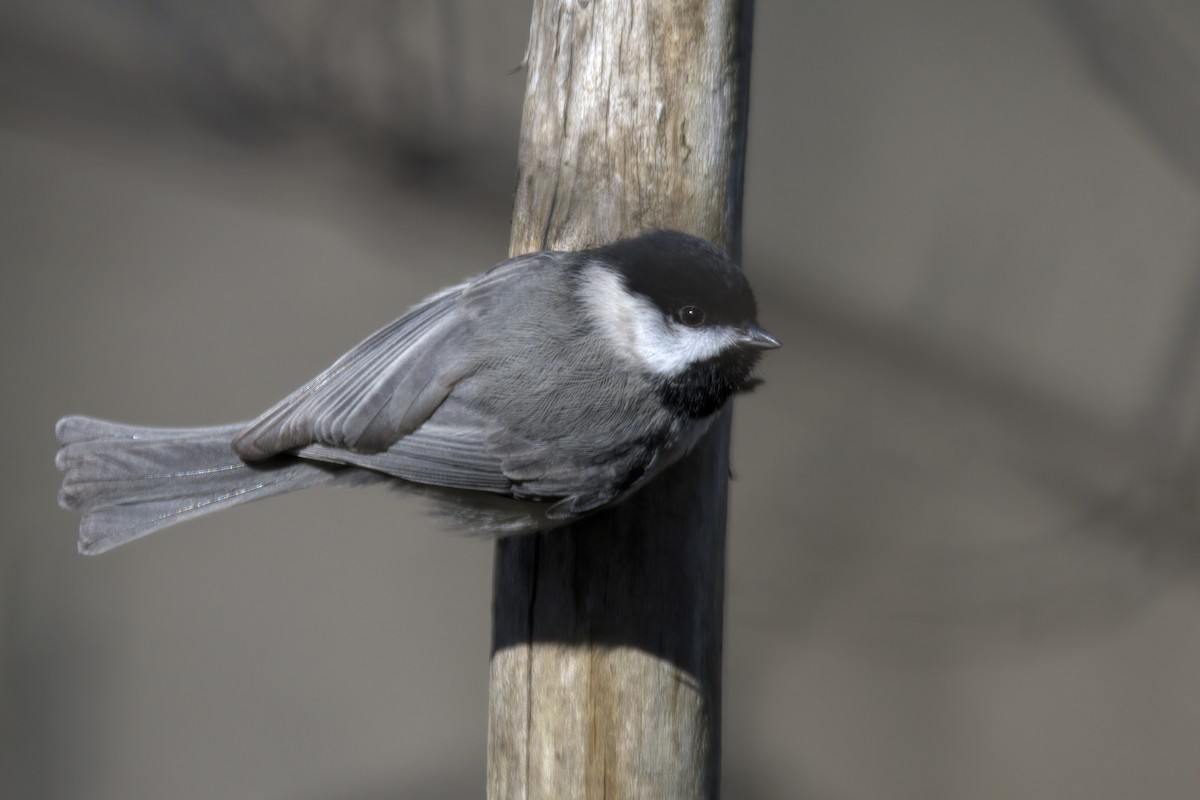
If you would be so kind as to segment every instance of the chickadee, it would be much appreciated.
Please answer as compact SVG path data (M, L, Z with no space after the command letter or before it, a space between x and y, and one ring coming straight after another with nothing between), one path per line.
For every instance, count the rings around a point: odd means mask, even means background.
M742 272L724 253L705 240L673 231L659 231L580 252L542 252L511 258L472 280L435 294L356 346L322 373L250 423L213 427L168 429L127 426L75 415L58 421L58 469L65 473L59 504L83 514L78 547L85 554L100 553L170 525L236 504L319 485L389 480L432 495L457 524L496 535L544 530L620 502L692 448L731 394L750 389L759 354L780 344L756 324L756 302Z

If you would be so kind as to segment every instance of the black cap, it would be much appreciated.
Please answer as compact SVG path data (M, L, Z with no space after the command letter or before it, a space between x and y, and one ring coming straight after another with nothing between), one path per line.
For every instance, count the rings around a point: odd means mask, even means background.
M754 323L756 319L756 304L748 282L739 268L723 251L705 239L676 231L658 230L583 252L584 257L599 258L620 272L629 290L644 296L668 315L675 315L682 307L693 306L702 309L707 323L740 326Z

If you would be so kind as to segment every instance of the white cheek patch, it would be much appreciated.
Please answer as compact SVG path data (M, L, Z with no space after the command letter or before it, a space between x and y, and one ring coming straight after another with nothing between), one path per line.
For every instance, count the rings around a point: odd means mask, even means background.
M582 272L581 304L598 331L606 337L621 357L633 362L640 360L636 351L636 316L644 311L636 307L638 300L625 289L620 277L607 268L589 264Z
M689 328L667 317L648 300L627 290L619 275L606 268L592 265L585 268L583 275L585 301L584 305L596 326L620 355L641 369L664 376L676 375L694 363L714 357L738 341L738 332L729 326Z

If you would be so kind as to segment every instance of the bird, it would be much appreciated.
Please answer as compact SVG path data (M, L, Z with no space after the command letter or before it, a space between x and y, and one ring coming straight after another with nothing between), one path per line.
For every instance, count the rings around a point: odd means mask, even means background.
M196 428L140 427L73 415L58 420L56 466L64 475L58 504L81 515L78 551L95 555L169 526L237 504L323 485L362 485L384 482L430 497L438 514L462 530L499 536L549 530L623 501L692 449L730 398L761 383L754 373L762 353L781 344L758 325L754 293L740 268L724 251L705 239L673 230L657 230L578 251L543 251L512 257L469 281L437 292L352 348L325 370L251 422Z

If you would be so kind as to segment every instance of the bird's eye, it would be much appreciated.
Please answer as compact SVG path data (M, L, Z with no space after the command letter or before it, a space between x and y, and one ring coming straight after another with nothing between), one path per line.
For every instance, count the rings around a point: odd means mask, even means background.
M700 307L689 305L681 308L677 313L678 320L684 325L690 327L697 327L704 323L705 319L705 313Z

